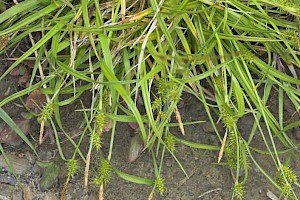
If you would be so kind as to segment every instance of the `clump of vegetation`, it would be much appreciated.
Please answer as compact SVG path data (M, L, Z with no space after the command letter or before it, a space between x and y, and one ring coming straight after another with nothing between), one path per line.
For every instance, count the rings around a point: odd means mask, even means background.
M123 179L137 183L153 186L152 198L155 189L162 195L165 189L165 180L162 175L164 154L168 151L176 160L180 168L186 173L176 157L176 145L180 145L220 151L219 160L227 163L234 177L233 196L242 199L246 191L249 166L255 166L285 196L297 198L292 184L298 187L294 172L280 161L288 154L298 158L297 146L286 132L300 125L300 121L295 120L286 125L283 99L288 98L298 113L300 107L299 78L299 3L291 0L279 1L272 0L250 1L165 0L131 1L109 1L105 2L94 0L79 1L49 0L40 1L32 0L24 0L0 13L0 51L3 55L14 50L15 46L26 39L32 45L12 63L0 78L2 80L21 63L28 60L34 60L30 81L27 86L0 101L1 118L26 140L27 144L35 151L33 146L1 107L15 99L20 98L37 89L49 97L40 114L41 130L46 121L56 134L58 129L65 133L60 112L61 107L78 100L87 91L91 91L90 107L81 109L84 119L81 125L83 132L78 143L65 134L75 150L72 158L65 158L60 146L59 138L56 139L60 156L67 164L69 180L78 170L78 158L85 163L85 185L88 181L92 153L99 153L102 157L99 166L99 173L92 182L103 187L109 183L111 173L115 173ZM153 157L155 177L148 179L126 174L115 168L112 163L114 142L110 143L109 153L102 156L102 133L111 129L111 141L115 141L115 127L117 122L133 122L138 123L140 136L144 146ZM210 113L217 112L227 131L221 134L216 131L220 144L219 148L209 144L195 144L170 134L169 124L172 115L176 116L182 135L186 134L177 105L184 91L187 91L195 96L204 107L211 123L215 126L216 122ZM278 170L277 177L265 170L253 156L254 153L269 155ZM252 130L247 133L239 132L239 121L247 114L251 114L255 120ZM267 104L272 90L278 92L278 113L272 113ZM87 155L83 155L79 148L84 137L88 137L91 143ZM263 140L266 148L262 150L257 149L253 139L258 133ZM137 101L140 94L145 114L138 109ZM282 145L286 151L278 151L277 144ZM69 99L61 100L60 95L70 95ZM118 117L118 111L125 113L127 117ZM266 131L262 130L261 120L266 125ZM242 170L244 174L242 181L239 175ZM161 154L154 149L162 149Z

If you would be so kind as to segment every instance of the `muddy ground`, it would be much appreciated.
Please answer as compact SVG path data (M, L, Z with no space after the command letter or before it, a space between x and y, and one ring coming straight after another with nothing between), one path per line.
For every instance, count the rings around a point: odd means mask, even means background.
M38 157L34 155L28 146L24 143L14 147L6 144L2 144L6 152L17 170L21 185L18 184L15 178L5 165L2 156L0 162L0 199L58 199L66 178L66 171L64 165L53 154L56 145L47 144L49 140L39 147L37 143L39 131L39 124L32 119L29 138L34 143L38 153ZM217 164L218 151L194 149L178 144L175 154L187 173L188 178L183 172L170 154L166 152L162 174L166 182L166 190L162 196L156 193L152 199L188 200L193 199L204 199L225 200L232 198L233 179L228 167L224 166L226 159L222 160L221 164ZM177 136L193 142L219 146L220 143L210 124L203 105L194 97L185 92L180 103L180 112L184 122L204 120L203 123L185 126L186 135L182 136L178 127L172 128L171 132ZM113 149L112 164L119 170L136 176L150 178L154 177L152 158L150 153L144 152L134 163L128 163L127 159L130 141L134 134L134 130L125 123L117 123L116 136ZM106 200L129 199L147 199L153 187L128 182L113 174L109 183L104 189L104 196ZM252 162L247 183L245 187L245 199L249 200L254 199L259 200L270 199L266 194L271 192L279 198L279 194ZM83 173L84 167L82 163L78 173L70 182L66 195L66 199L98 199L98 187L90 184L88 188L83 188ZM44 169L37 164L38 161L55 161L60 166L61 172L51 188L42 191L40 184L42 174ZM75 111L81 108L80 102L75 103L61 108L61 116L63 116L63 124L66 130L70 131L79 125L83 118L83 114ZM18 77L8 76L0 82L0 101L22 88L18 87ZM276 170L270 156L253 153L255 159L271 177L276 177ZM18 117L20 113L25 111L20 100L16 99L2 107L12 117ZM247 139L254 121L249 113L238 121L239 130ZM290 102L286 99L285 106L286 119L298 118ZM256 133L252 146L258 149L265 150L265 146L259 133ZM74 149L68 141L62 145L64 154L68 159L72 156ZM273 92L268 104L273 112L277 113L277 93ZM108 151L111 133L104 133L103 146L102 150L106 157ZM291 162L291 168L295 170L296 174L300 174L299 158L293 158ZM295 143L299 143L299 134L298 129L288 132ZM81 147L82 152L86 154L86 148L89 144L87 136ZM92 156L92 162L96 164L100 154L94 152ZM89 90L81 99L89 103ZM91 165L91 177L97 170L97 166ZM224 129L220 123L218 127L220 134L224 135ZM0 64L4 66L10 64L2 60ZM5 68L0 68L0 75L4 72ZM295 192L300 196L299 187ZM213 114L214 120L218 120L217 116ZM281 157L286 158L287 154Z

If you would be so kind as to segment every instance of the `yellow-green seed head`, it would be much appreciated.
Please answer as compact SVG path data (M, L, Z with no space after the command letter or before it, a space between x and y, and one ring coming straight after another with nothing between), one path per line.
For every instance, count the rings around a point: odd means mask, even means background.
M252 52L247 49L244 49L239 52L240 57L241 55L247 63L252 64L254 60L255 56Z
M239 199L243 199L244 195L244 188L243 184L239 184L241 183L237 184L234 186L234 193L238 200Z
M99 111L95 117L95 120L96 132L100 134L103 132L106 122L106 117L105 113L100 111L100 113Z
M92 143L93 146L98 152L101 148L102 143L101 138L101 134L99 134L95 132L94 134L93 132Z
M78 168L78 164L77 160L73 159L69 159L71 160L68 160L66 165L67 165L68 176L72 176L70 177L74 176Z
M163 178L159 177L158 176L155 182L156 188L160 194L161 195L163 195L163 193L165 190L165 180Z
M44 106L43 107L41 114L41 119L46 120L51 118L53 113L53 105L51 104L47 104Z
M234 128L236 121L233 115L226 109L225 105L221 106L220 107L220 112L222 120L224 124L229 131L233 131L234 129Z
M230 131L228 134L227 140L226 142L224 151L227 159L228 164L230 168L236 170L237 168L237 142L236 140L234 131Z
M164 104L168 102L177 101L180 99L180 94L178 90L179 88L179 84L176 83L176 82L168 80L164 78L162 78L155 83L155 84L157 88L157 93L160 98L161 98L162 103L164 103Z
M293 30L289 30L285 31L285 34L286 38L292 46L294 46L295 49L300 50L300 36L299 32L297 32Z
M110 94L108 90L109 89L105 89L102 96L102 106L104 111L108 110L107 109L110 105Z
M166 135L165 138L165 143L168 148L172 154L173 153L174 153L176 149L175 144L175 140L173 136L172 137L172 133L171 135L170 133Z
M158 110L162 105L162 103L161 98L155 98L153 102L152 101L152 106L153 110Z
M287 197L290 197L292 195L293 191L293 189L291 185L289 184L284 184L282 187L282 194Z
M101 176L97 175L99 176L94 177L92 180L92 184L99 186L103 183L102 182Z
M223 80L221 75L217 76L214 76L213 79L216 85L216 86L221 93L225 92L224 91L224 87Z
M227 160L228 165L230 169L235 170L237 170L237 162L236 153L236 149L233 149L229 147L225 147L225 150L224 150Z
M158 116L163 120L164 118L165 120L167 116L165 112L164 111L160 111L158 114Z
M284 174L286 178L289 183L296 183L298 181L297 178L297 177L292 169L288 166L282 166L282 169Z
M100 179L103 184L105 185L109 182L111 175L111 165L109 161L108 160L104 160L104 158L101 162L101 166L99 172Z
M9 35L2 35L4 36L0 36L0 51L4 49L7 45L10 39Z

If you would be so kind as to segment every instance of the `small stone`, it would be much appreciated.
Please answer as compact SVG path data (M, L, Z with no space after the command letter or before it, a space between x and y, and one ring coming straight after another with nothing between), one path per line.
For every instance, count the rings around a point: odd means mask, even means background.
M35 158L33 154L28 151L26 151L25 154L26 159L30 162L29 163L33 165L35 162Z
M98 195L94 193L93 193L89 195L88 200L98 200Z
M41 174L41 167L37 164L35 163L31 169L31 172L35 174Z
M7 155L8 158L12 164L17 175L21 175L23 174L29 170L31 165L30 165L29 161L25 158L21 158L12 153L8 154ZM3 156L1 154L0 159L0 168L4 168L7 171L11 173L12 173L11 169L10 169L5 160Z
M215 131L211 123L209 122L205 122L202 127L204 132L209 133L214 133ZM221 123L217 124L215 124L218 131L221 132L223 129L223 127Z
M9 185L14 185L16 184L16 180L14 176L6 174L0 174L0 182L2 183L11 184Z
M56 194L52 192L48 192L48 194L47 192L44 198L44 200L58 200L57 195Z
M18 200L23 199L22 196L22 189L18 187L15 187L13 191L12 198L12 200Z
M23 141L16 132L13 131L11 127L7 124L3 122L1 122L0 125L0 143L5 143L14 146L20 145ZM30 129L30 121L29 119L15 118L17 119L13 119L13 120L18 126L21 131L26 135L29 133Z
M40 149L38 156L40 161L46 162L50 161L53 157L52 152L52 150L48 151L50 150L44 149Z
M12 199L12 194L14 190L14 186L13 186L6 184L0 183L0 191L1 191L0 195L0 199L8 199L8 200Z

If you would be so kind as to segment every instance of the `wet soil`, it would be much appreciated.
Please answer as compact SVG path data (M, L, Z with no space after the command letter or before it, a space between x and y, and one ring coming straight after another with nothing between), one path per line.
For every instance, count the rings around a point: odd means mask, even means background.
M222 159L221 163L217 165L218 151L193 149L177 143L175 155L188 176L187 177L170 153L165 153L161 177L165 178L166 190L162 196L155 192L153 199L187 200L198 199L204 200L215 199L231 200L234 182L229 168L225 166L226 158ZM3 144L5 150L15 167L19 170L17 174L20 179L20 186L3 160L0 160L0 199L58 199L65 182L66 176L65 166L59 161L55 146L50 144L37 145L39 124L33 119L31 123L30 141L36 145L38 156L34 155L26 144L14 147ZM182 98L179 111L184 122L203 120L203 123L185 126L185 136L181 135L179 128L175 127L170 130L176 136L192 142L220 146L220 142L213 130L202 104L192 95L185 93ZM128 174L153 179L154 175L152 156L147 150L133 163L127 162L130 141L134 134L134 130L126 123L117 123L111 163L119 170ZM110 182L104 187L104 198L109 200L120 199L148 199L153 187L131 183L122 179L113 173ZM278 190L266 179L252 161L250 168L248 180L245 186L245 199L270 199L267 195L268 191L279 197ZM83 178L84 164L81 163L78 173L70 182L66 194L66 199L98 199L98 187L92 184L86 189L83 185ZM75 110L81 109L81 105L78 101L70 105L61 108L61 114L65 131L71 131L78 126L84 118L82 113ZM42 174L44 169L38 165L38 161L54 161L59 163L61 172L51 188L42 191L40 183ZM0 82L0 101L13 94L17 86L17 78L8 76ZM276 177L276 169L270 156L256 153L252 153L256 161L272 178ZM238 120L239 131L246 139L250 133L254 122L254 120L250 113ZM16 99L2 107L11 117L15 117L25 110L20 100ZM298 118L291 103L286 99L285 107L286 120ZM102 152L107 157L111 136L111 132L104 133ZM252 143L253 147L262 150L266 149L260 134L257 132ZM277 93L275 91L267 104L275 115L277 112ZM92 155L91 177L95 175L100 155L94 151ZM65 142L62 146L66 158L70 158L74 152L74 148L69 142ZM300 166L298 158L292 158L290 166L299 176L300 172ZM299 143L299 133L297 128L288 132L295 143ZM89 143L87 136L81 146L81 150L85 156ZM88 104L90 95L88 90L81 99ZM222 137L225 131L220 123L218 128ZM267 131L262 120L262 129L266 134ZM284 153L281 157L283 162L288 156ZM299 187L295 192L300 196ZM218 117L212 113L217 123ZM1 67L0 75L5 70ZM278 149L285 149L278 144ZM2 61L2 66L8 64Z

